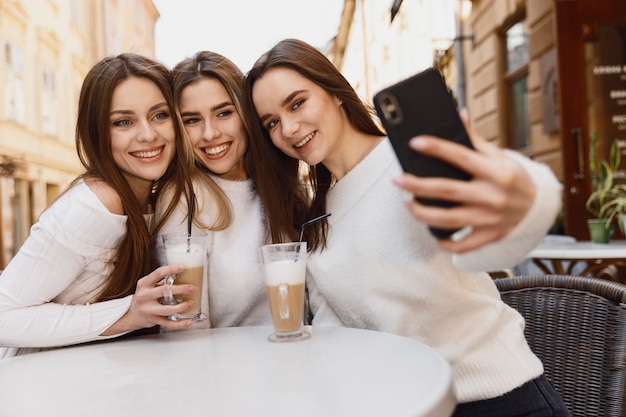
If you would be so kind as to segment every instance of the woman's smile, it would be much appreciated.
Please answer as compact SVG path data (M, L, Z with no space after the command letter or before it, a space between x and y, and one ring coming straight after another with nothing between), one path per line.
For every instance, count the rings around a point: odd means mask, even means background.
M228 142L228 143L221 144L216 146L209 146L201 148L201 149L206 155L212 159L217 159L225 155L226 151L231 147L232 142Z
M162 154L164 147L165 146L160 146L160 147L150 150L137 151L131 152L131 155L137 158L142 159L149 159L154 158Z
M294 145L295 148L300 148L307 144L315 135L316 134L316 130L308 135L302 140Z

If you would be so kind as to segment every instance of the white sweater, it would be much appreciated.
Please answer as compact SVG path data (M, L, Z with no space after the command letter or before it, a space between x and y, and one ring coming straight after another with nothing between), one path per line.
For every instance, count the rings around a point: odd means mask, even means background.
M195 324L192 328L211 327L226 327L260 325L271 325L271 318L260 260L259 247L266 242L267 230L263 206L251 180L239 181L231 181L212 176L210 177L223 189L230 201L233 211L233 222L227 229L214 232L208 231L209 247L208 272L205 276L205 290L203 296L203 311L209 314L209 320ZM157 242L158 257L164 264L164 258L161 235L169 233L187 233L187 202L182 202L161 230ZM194 185L201 221L206 225L211 225L215 214L215 207L211 197L203 186ZM194 223L192 230L194 234L200 232Z
M435 348L449 361L453 370L455 391L459 402L469 402L499 396L542 374L542 364L529 348L523 336L524 321L520 315L501 301L496 287L487 273L464 271L494 270L515 265L541 240L551 225L560 206L560 184L548 168L513 152L507 154L522 163L530 174L537 189L536 199L527 217L504 239L473 252L455 256L437 247L426 226L411 217L404 203L405 195L391 180L402 172L388 141L384 141L335 185L328 195L327 209L332 215L329 219L330 231L327 249L310 255L308 284L314 325L340 325L384 331L416 339Z
M93 303L112 268L111 257L113 250L126 233L126 216L111 214L84 182L80 181L42 214L38 222L32 227L28 238L0 276L0 345L10 349L0 349L0 358L23 354L48 348L110 338L115 336L103 337L99 335L119 319L129 309L131 296L110 301Z

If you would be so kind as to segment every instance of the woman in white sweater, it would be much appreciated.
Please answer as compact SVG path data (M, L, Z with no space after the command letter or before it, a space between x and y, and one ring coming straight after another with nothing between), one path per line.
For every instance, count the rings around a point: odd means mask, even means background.
M165 306L158 302L164 291L156 284L166 275L184 270L180 264L155 269L156 262L152 257L153 238L152 223L164 220L152 219L154 203L164 189L177 198L162 209L167 216L181 196L190 195L189 173L193 165L193 155L184 140L181 121L175 110L170 83L170 71L157 62L133 53L104 58L90 70L85 79L80 93L76 137L78 155L85 171L42 215L32 228L28 238L2 273L0 281L0 347L0 357L17 355L48 348L116 337L136 330L161 326L177 329L188 327L192 321L171 322L166 316L184 310L189 305ZM177 286L175 293L189 293L196 290L191 286Z
M192 229L193 234L201 228L209 233L209 257L203 297L203 311L208 312L208 319L192 327L228 327L250 325L271 325L271 319L259 256L259 247L267 241L267 230L263 207L246 164L248 157L248 132L242 116L242 103L244 75L233 62L221 55L210 51L201 51L179 63L173 68L173 90L189 141L194 151L197 169L200 174L194 182L194 186L197 204ZM180 205L158 234L185 233L187 229L188 206L183 199ZM157 250L163 259L162 241L157 239ZM218 200L216 194L222 194Z
M469 182L432 178L418 178L402 172L390 145L379 128L371 111L323 54L304 42L287 38L258 59L246 77L246 89L259 122L250 147L255 160L266 161L258 181L273 185L286 174L296 176L298 159L311 166L307 179L314 195L307 218L326 212L333 213L326 222L308 230L307 239L312 249L309 260L309 291L314 325L340 325L384 331L416 339L436 348L452 365L455 391L459 404L453 416L569 416L567 408L543 374L542 364L525 342L522 317L500 300L498 291L486 271L513 266L545 235L560 208L561 186L549 169L516 153L499 149L470 132L476 151L432 137L414 138L416 150L456 165L473 176ZM261 194L275 239L297 239L297 223L285 223L274 213L302 193L297 189L276 188ZM474 232L462 239L435 240L427 227L454 228L470 225ZM448 209L427 207L405 197L407 192L419 197L460 202L460 206Z

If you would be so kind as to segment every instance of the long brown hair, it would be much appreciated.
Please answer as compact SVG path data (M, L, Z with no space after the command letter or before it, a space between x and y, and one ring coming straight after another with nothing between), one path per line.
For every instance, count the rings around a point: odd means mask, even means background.
M190 171L193 166L193 154L184 136L181 119L176 109L171 88L171 73L165 66L147 57L130 53L125 53L117 56L105 58L95 65L85 77L80 94L75 139L79 159L85 169L84 178L94 178L104 181L116 191L122 202L124 213L127 217L126 234L115 250L113 258L114 267L108 281L104 285L98 299L103 301L122 297L133 293L138 279L150 273L155 266L152 249L155 237L153 230L158 230L175 208L182 195L186 195L189 200L191 191ZM166 189L173 198L164 203L168 207L160 211L165 214L157 220L156 227L150 230L144 218L143 204L138 201L114 160L112 153L109 114L114 90L119 83L131 77L140 77L152 81L160 90L168 105L175 129L175 153L163 177L156 181L153 186L152 203L157 202L160 194Z
M248 142L251 135L247 114L243 111L244 91L244 75L241 71L232 61L220 54L210 51L199 51L195 55L180 62L173 69L173 87L174 97L178 106L183 89L203 79L215 79L223 85L234 105L242 121ZM218 208L217 220L226 220L230 223L232 216L232 211L227 197L220 187L206 175L201 175L200 179L211 191L215 197ZM243 157L245 170L250 176L251 160L249 145ZM207 168L196 160L196 166L200 172L208 172ZM213 225L214 230L217 225Z
M350 124L360 131L377 136L386 136L375 121L375 113L372 107L363 101L345 78L321 52L305 42L295 39L286 39L281 41L259 58L246 76L246 106L251 115L252 127L257 133L251 136L250 146L260 195L265 205L270 225L272 239L296 239L301 224L308 219L323 215L326 210L326 196L334 180L329 170L321 163L309 167L307 179L313 198L309 205L303 200L299 177L299 161L286 155L272 143L268 132L262 126L255 111L252 99L252 90L255 82L272 68L283 67L296 71L322 88L329 94L339 98ZM327 221L321 221L305 229L305 235L311 251L326 246ZM303 211L303 203L308 208Z

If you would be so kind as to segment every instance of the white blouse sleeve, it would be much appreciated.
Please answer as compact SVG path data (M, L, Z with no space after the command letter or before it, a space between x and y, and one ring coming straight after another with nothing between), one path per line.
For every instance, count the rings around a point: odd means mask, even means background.
M121 317L129 309L131 296L104 302L93 302L106 280L111 269L111 259L115 247L126 231L126 217L111 214L85 184L80 182L43 213L38 223L32 227L29 237L0 276L0 346L11 347L53 347L115 337L98 336Z
M562 205L562 185L548 166L534 161L516 152L509 150L504 150L509 157L522 164L530 176L536 188L536 195L533 204L524 219L506 236L502 239L466 253L453 255L453 263L462 270L475 272L482 271L494 271L512 267L522 261L525 257L543 238L551 228Z

